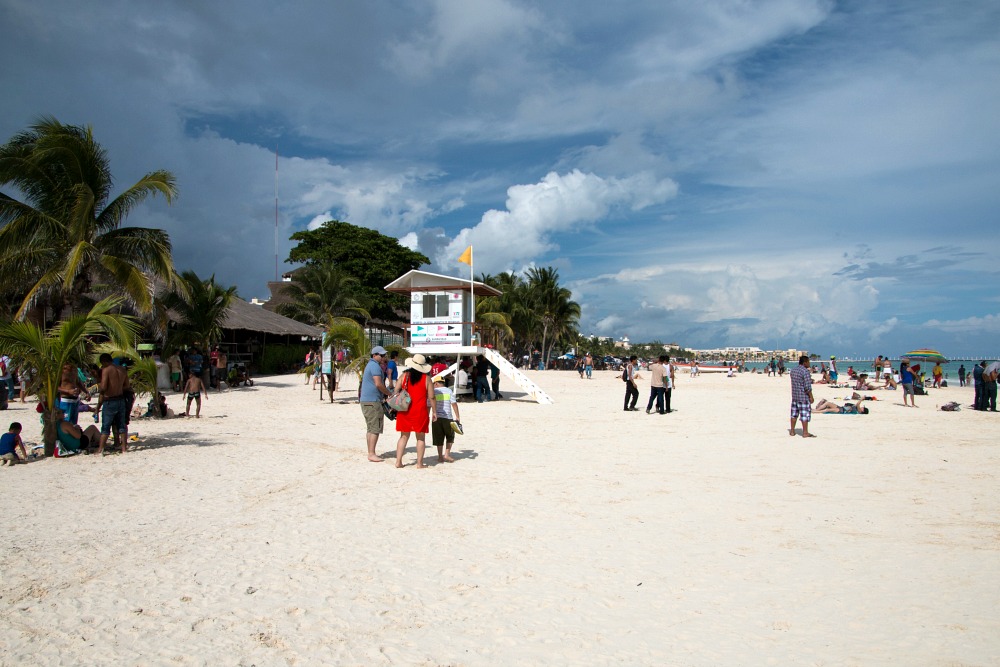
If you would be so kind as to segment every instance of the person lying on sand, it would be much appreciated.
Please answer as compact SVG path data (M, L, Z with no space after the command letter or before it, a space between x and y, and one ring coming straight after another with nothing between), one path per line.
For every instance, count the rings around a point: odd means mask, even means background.
M833 402L826 399L821 399L813 409L813 412L836 414L869 414L868 408L864 407L859 408L856 404L846 403L842 407Z

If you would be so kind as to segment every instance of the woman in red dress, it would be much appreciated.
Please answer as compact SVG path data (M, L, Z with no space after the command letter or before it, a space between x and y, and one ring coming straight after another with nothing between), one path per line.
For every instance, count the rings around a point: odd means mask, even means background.
M429 373L431 366L422 354L416 354L405 360L404 370L397 385L397 392L405 388L411 396L411 404L408 410L397 415L396 428L400 435L396 448L396 468L403 468L402 458L411 432L416 433L417 447L417 468L425 468L423 461L426 436L429 430L431 420L436 420L436 408L434 394Z

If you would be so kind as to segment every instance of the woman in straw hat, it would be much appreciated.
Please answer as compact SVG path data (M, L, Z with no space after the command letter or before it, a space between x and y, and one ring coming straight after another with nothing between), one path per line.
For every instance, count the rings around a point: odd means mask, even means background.
M436 420L436 407L433 388L429 374L431 367L422 354L416 354L405 360L404 369L396 388L397 392L405 388L411 396L411 405L407 411L399 413L396 420L396 428L400 435L396 448L396 468L403 467L402 459L411 432L416 433L417 447L417 468L426 468L423 461L426 437L432 420Z

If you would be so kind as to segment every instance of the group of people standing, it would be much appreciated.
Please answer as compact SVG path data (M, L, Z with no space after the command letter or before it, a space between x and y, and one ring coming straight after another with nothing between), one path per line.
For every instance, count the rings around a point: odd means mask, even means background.
M975 395L973 408L978 411L997 411L997 381L1000 374L1000 362L995 361L988 365L986 361L983 361L973 369L973 376Z
M403 458L411 432L415 435L417 446L416 468L426 468L424 461L427 433L431 431L439 462L454 462L451 452L455 434L462 432L458 405L455 394L438 374L448 368L443 364L432 365L423 354L416 354L406 359L401 370L396 367L397 374L394 379L388 372L388 353L381 345L371 349L371 357L365 367L359 389L359 400L366 425L366 440L368 461L380 463L383 459L376 454L377 442L384 429L384 421L387 416L394 419L399 436L396 443L395 461L397 469L403 467ZM393 414L386 402L389 397L405 390L410 400L408 409Z
M675 367L670 362L670 357L666 355L660 355L656 360L649 364L650 382L650 393L645 414L651 414L655 405L657 414L671 413L671 399L675 376ZM626 385L624 401L624 411L639 411L636 406L639 396L636 380L641 379L637 372L638 356L632 355L626 363L621 376Z

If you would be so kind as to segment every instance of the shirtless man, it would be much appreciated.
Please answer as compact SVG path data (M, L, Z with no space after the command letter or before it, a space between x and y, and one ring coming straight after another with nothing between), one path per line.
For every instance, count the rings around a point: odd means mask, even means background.
M128 375L124 368L113 365L112 358L108 353L100 354L101 371L100 376L99 389L102 407L101 416L102 421L100 442L97 454L103 455L105 446L114 426L118 427L118 436L122 453L127 452L127 428L129 404L124 395L125 389L130 387Z
M218 354L216 358L216 367L217 387L220 393L222 390L222 383L228 379L228 357L225 351L221 349L217 346Z
M68 363L63 365L60 382L57 389L57 406L65 413L65 420L73 424L78 424L79 402L82 393L89 401L90 395L86 387L79 378L77 365Z
M205 399L208 400L208 393L200 377L192 374L189 378L184 390L187 394L186 399L186 409L185 416L190 416L190 409L192 401L196 401L196 418L200 418L200 413L202 401L202 392L205 391Z

